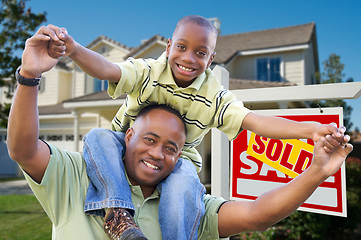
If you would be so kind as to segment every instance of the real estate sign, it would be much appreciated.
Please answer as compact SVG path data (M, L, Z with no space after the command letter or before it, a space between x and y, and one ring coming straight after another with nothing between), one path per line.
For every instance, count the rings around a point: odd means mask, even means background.
M230 199L254 200L263 193L270 190L287 183L300 174L311 164L313 156L313 148L314 142L310 139L302 139L280 140L261 137L249 131L244 130L232 143L231 158L231 180ZM298 209L305 211L340 216L347 216L346 201L345 164L343 164L339 171L322 183L303 205ZM292 120L306 122L318 122L324 124L335 122L339 128L343 123L343 119L342 108L327 108L323 109L293 109L273 110L257 111L259 114L272 115L281 117Z

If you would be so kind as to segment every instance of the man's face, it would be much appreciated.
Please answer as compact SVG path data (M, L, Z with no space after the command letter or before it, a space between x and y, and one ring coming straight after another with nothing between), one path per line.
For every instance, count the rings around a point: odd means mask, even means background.
M173 35L172 39L168 39L167 47L166 50L168 59L175 81L179 87L187 87L192 83L194 79L204 72L209 67L213 60L215 54L214 52L216 41L216 34L207 28L191 22L186 22L177 27Z
M184 126L181 120L173 114L161 109L154 109L144 116L141 117L136 120L132 128L128 129L125 139L126 144L125 165L130 182L134 185L153 188L162 180L168 176L173 170L180 156L182 148L185 142L186 136L184 129Z

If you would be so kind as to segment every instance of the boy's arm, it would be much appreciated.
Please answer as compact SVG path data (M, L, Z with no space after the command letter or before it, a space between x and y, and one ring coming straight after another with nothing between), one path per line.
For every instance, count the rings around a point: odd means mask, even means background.
M36 182L40 183L49 161L50 155L50 151L46 144L38 139L39 126L38 115L37 96L38 90L38 86L27 86L18 84L13 100L9 116L7 139L7 146L10 157L20 165ZM48 55L47 48L50 39L57 39L56 34L43 26L31 38L26 41L25 49L22 58L22 65L20 71L20 75L29 78L39 77L42 73L49 70L57 63L57 59L53 59Z
M54 56L58 58L68 56L85 72L89 75L100 80L107 80L113 82L118 82L121 77L121 70L119 66L109 61L101 55L96 52L84 47L80 44L75 41L72 36L68 34L66 29L51 25L46 26L57 34L59 41L51 41L49 45L49 55Z
M220 236L227 236L246 231L264 230L288 216L307 200L308 198L322 182L335 173L340 168L346 157L352 150L352 145L348 144L345 146L338 146L330 151L328 149L326 140L323 138L315 144L314 157L311 166L300 175L289 183L283 186L263 194L259 198L252 202L248 201L235 201L225 203L220 209L218 216L218 224Z
M261 136L269 138L284 139L311 139L317 142L320 138L328 135L332 135L334 137L333 142L337 141L342 144L346 143L349 139L343 135L345 130L344 128L340 128L340 130L333 124L325 124L300 122L289 120L283 118L271 116L265 116L254 113L250 112L252 113L247 114L242 123L242 128L249 130Z

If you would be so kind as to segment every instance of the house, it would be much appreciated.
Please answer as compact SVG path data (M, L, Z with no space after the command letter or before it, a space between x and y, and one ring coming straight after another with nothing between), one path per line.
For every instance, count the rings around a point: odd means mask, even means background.
M319 64L317 47L316 28L314 23L259 31L219 36L217 40L216 55L212 67L217 64L227 69L230 77L229 84L230 89L240 89L315 84L315 73L319 71ZM110 99L106 92L108 82L95 79L87 75L68 58L64 58L51 70L43 74L39 90L40 138L71 151L82 151L82 138L91 128L98 127L110 128L110 122L119 108L124 103L125 95L115 100ZM104 36L100 36L87 46L113 62L123 61L129 57L140 58L156 58L165 50L167 39L159 35L155 35L135 48L128 47ZM276 103L247 106L254 109L306 107L305 103L290 103L286 106L280 106ZM209 146L210 136L207 136L199 149L207 162L209 158ZM1 142L6 139L6 130L0 129ZM205 183L209 178L205 172L202 177ZM4 96L4 87L1 91L1 96ZM3 98L2 102L11 101Z

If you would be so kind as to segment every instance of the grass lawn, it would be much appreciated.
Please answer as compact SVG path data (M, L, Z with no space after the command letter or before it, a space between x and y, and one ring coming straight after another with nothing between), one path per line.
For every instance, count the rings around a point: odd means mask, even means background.
M0 240L16 240L20 239L25 240L47 240L51 239L51 223L47 216L38 202L34 195L0 195Z

